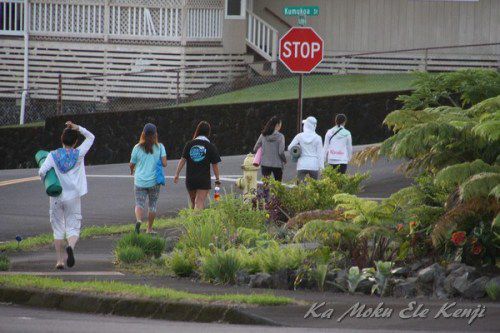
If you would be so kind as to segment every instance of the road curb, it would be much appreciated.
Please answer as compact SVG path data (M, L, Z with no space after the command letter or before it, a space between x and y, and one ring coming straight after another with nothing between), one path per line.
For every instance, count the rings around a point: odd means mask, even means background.
M25 289L0 286L0 301L22 305L85 313L112 315L138 317L156 319L163 319L175 321L200 322L219 322L231 324L281 326L281 325L271 320L245 312L243 307L219 304L166 301L108 296L101 296L77 293L45 291L29 288Z

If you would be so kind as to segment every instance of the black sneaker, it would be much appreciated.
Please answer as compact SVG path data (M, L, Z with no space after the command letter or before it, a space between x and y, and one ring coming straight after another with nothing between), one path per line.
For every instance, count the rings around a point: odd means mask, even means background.
M136 222L135 227L135 231L138 235L140 232L141 222Z
M67 246L66 248L67 256L68 254L67 261L67 266L69 267L73 267L75 263L74 253L72 248L70 247L72 246Z

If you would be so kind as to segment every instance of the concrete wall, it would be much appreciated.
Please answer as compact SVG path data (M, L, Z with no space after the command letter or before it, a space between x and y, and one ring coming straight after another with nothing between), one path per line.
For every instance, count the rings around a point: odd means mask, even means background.
M500 0L460 1L392 0L311 0L306 3L302 0L253 0L253 11L284 33L288 28L267 12L266 7L294 26L298 20L294 17L286 17L282 14L284 6L309 5L316 5L320 7L320 16L308 18L308 25L312 26L324 38L326 51L371 51L416 48L449 45L500 42ZM454 53L500 54L500 47L453 50Z
M205 120L212 124L212 141L218 148L222 155L246 154L252 150L262 128L270 116L278 115L283 121L283 131L287 145L296 133L296 112L297 100L284 100L267 102L176 108L161 110L151 110L70 115L57 116L46 120L45 127L0 129L0 169L35 167L34 154L40 149L51 150L60 146L60 134L66 120L71 120L86 127L95 134L96 139L92 148L86 157L86 164L128 163L131 150L136 143L145 123L152 122L158 126L159 138L165 145L170 159L179 158L185 143L190 140L198 121ZM304 99L304 117L312 115L318 119L318 134L324 136L327 129L331 127L336 113L345 113L348 118L348 127L352 134L354 144L363 144L379 142L388 137L389 133L388 129L382 125L382 121L389 112L400 107L402 103L395 101L396 97L405 92L390 92L385 93Z

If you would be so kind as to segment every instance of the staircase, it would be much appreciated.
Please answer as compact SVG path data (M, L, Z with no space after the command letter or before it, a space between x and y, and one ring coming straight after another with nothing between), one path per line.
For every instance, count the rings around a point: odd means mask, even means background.
M277 70L278 50L278 31L273 27L251 11L247 11L247 24L246 45L249 47L260 56L270 63L270 65L265 63L255 63L250 66L257 73L262 76L275 75Z

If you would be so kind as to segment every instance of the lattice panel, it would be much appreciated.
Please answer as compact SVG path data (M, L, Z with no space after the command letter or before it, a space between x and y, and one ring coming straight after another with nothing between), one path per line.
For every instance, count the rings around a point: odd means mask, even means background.
M178 39L181 35L181 10L177 8L147 8L135 7L111 6L110 33L112 35L162 37L165 39Z

